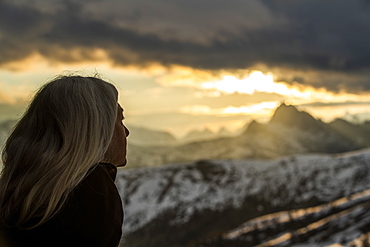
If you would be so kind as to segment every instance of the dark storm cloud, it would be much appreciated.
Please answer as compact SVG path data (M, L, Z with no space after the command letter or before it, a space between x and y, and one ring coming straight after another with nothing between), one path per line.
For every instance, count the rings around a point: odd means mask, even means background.
M263 64L269 68L318 71L325 74L327 78L302 78L298 83L327 88L331 90L370 90L370 46L370 6L367 0L343 0L333 1L303 0L291 1L275 0L249 1L235 0L231 1L215 0L165 1L161 0L151 1L139 0L121 1L117 0L105 1L53 1L54 4L48 3L49 9L43 5L45 1L35 1L11 0L0 2L0 64L21 59L35 52L39 53L52 60L68 62L97 59L90 50L94 48L104 49L112 60L119 65L131 64L141 66L155 62L165 65L177 64L196 68L213 70L249 68L257 64ZM343 73L352 78L350 82L339 78Z

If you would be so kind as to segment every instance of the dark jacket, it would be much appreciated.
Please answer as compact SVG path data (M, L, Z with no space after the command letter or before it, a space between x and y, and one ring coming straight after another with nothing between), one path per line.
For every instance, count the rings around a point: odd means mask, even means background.
M11 246L35 246L39 247L46 246L53 246L57 247L62 246L95 247L114 247L118 246L122 234L123 212L121 200L114 182L117 170L112 164L99 164L71 193L61 211L51 219L42 225L30 230L20 230L16 228L12 228L6 229L5 234L12 244Z

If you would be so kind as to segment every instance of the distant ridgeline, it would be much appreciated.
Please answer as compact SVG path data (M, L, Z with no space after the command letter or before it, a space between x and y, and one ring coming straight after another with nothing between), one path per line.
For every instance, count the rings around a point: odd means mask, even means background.
M159 166L165 164L188 162L203 159L268 159L297 154L312 153L341 153L360 149L370 147L370 122L366 122L362 124L356 124L348 122L342 119L338 119L328 124L316 119L306 112L297 110L295 106L282 104L276 110L270 121L266 124L262 124L255 121L251 122L244 132L238 136L234 137L224 137L216 138L211 140L199 141L178 145L165 146L161 145L144 146L138 145L130 145L128 158L130 167L143 166Z
M328 124L314 118L306 112L297 110L294 106L282 104L276 110L273 116L268 123L262 124L255 121L251 122L240 135L231 137L223 132L213 136L209 131L199 132L194 131L188 135L185 141L181 142L165 131L156 131L130 126L128 161L129 167L158 166L166 164L189 162L204 159L268 159L291 155L309 153L341 153L370 147L370 122L359 124L351 123L339 118ZM0 123L0 145L2 145L16 121L11 120Z

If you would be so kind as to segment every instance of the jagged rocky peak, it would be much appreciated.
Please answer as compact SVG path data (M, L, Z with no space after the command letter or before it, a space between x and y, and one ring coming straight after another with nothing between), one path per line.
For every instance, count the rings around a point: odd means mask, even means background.
M283 102L276 110L272 118L271 117L270 123L275 124L280 124L289 126L301 129L305 129L305 130L321 128L325 125L321 120L318 120L313 117L308 113L303 111L299 111L295 106L291 105L287 105Z
M366 130L366 127L362 125L353 124L353 123L347 121L347 120L339 118L336 119L329 123L329 126L343 133L354 132L352 131L358 132L362 129ZM350 136L354 134L352 133L348 135Z
M344 119L340 118L338 118L334 119L331 123L330 121L330 125L341 125L350 126L348 125L353 126L357 126L355 125L352 123L351 123Z
M248 126L245 132L247 134L260 133L265 131L266 130L266 126L263 124L256 122L258 121L253 120Z
M205 140L209 139L214 138L216 137L216 133L212 132L210 129L206 128L202 129L204 130L193 130L188 133L183 139L183 141L192 141Z
M232 134L226 127L221 127L218 132L218 135L221 136L228 136Z

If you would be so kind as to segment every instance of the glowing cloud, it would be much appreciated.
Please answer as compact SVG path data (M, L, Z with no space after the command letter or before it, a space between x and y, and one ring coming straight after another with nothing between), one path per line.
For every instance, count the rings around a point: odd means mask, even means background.
M230 106L221 108L211 108L206 105L192 105L186 106L181 109L181 112L186 113L197 115L217 115L221 116L240 115L266 116L270 116L272 111L279 105L279 102L262 102L262 103L245 106L237 107Z
M239 79L234 76L228 75L223 77L221 81L206 82L201 84L201 87L205 89L218 90L222 92L230 94L235 93L248 94L252 94L256 92L276 93L278 94L287 96L304 97L310 96L308 92L302 92L294 88L290 88L284 84L274 82L273 74L264 74L260 71L252 71L246 78Z
M251 114L256 115L269 115L273 109L274 110L279 104L279 102L262 102L262 103L250 105L249 106L233 107L227 107L222 110L223 115L224 114L243 114L247 115Z

